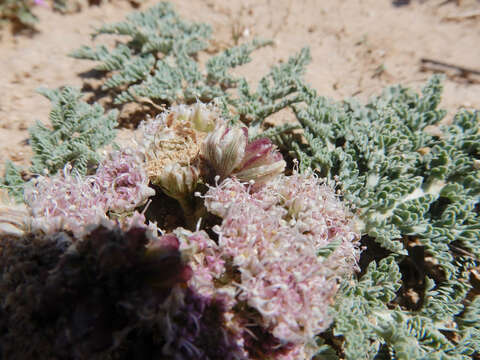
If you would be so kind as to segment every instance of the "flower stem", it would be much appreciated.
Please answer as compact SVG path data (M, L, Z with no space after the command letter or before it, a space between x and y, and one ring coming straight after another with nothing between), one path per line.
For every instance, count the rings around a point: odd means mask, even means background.
M194 230L196 226L195 205L194 199L193 199L191 195L187 195L187 196L176 198L179 203L182 209L185 219L187 228L190 230Z

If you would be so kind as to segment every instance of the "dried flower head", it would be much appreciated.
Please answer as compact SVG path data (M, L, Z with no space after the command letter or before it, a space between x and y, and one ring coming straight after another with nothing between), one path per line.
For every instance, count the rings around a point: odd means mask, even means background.
M158 184L163 176L162 172L166 166L173 164L185 165L187 166L195 163L199 153L201 140L195 131L184 124L177 124L171 128L166 128L159 132L153 141L145 151L146 165L149 177L153 183Z
M153 183L160 184L165 178L164 170L167 166L175 164L183 166L194 166L198 159L201 145L208 132L214 129L216 124L224 122L216 113L215 109L199 102L197 104L190 106L181 105L173 108L167 113L161 115L155 119L141 124L142 139L140 142L140 146L145 155L146 166L149 177Z

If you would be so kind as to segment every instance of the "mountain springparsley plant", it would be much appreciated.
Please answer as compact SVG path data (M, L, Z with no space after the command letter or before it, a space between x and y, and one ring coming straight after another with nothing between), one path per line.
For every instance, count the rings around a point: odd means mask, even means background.
M200 104L178 107L158 118L142 125L143 139L138 150L112 151L99 165L94 175L82 176L72 171L68 165L56 175L38 177L25 187L25 201L32 215L29 225L33 232L51 234L64 230L71 231L79 241L89 234L94 224L117 219L125 230L135 227L145 229L145 217L134 211L155 194L149 186L149 180L159 185L166 194L180 200L182 196L193 196L199 182L203 183L203 215L214 214L222 221L212 228L219 238L212 240L205 231L198 229L195 233L179 228L165 238L178 245L183 261L193 270L187 284L194 291L192 309L166 316L172 319L191 316L201 298L221 304L226 319L222 331L229 336L232 349L232 359L301 359L313 356L318 348L314 336L328 328L332 320L328 309L337 291L339 280L355 270L359 254L358 245L359 235L355 228L355 217L338 198L332 187L309 173L286 176L282 174L286 162L269 139L260 139L248 142L248 129L229 125L212 108ZM205 350L194 345L197 335L184 333L190 339L186 358L201 359ZM155 226L150 225L150 230L159 231ZM179 340L171 337L172 345Z
M116 114L107 114L99 107L80 103L80 93L69 88L45 93L55 105L50 118L52 126L37 126L31 129L33 174L49 174L36 180L44 185L28 205L46 225L64 222L66 233L41 234L50 227L33 227L24 208L0 208L0 300L0 350L2 359L55 357L42 348L33 356L21 354L43 344L74 356L69 345L90 360L150 358L203 359L308 359L318 350L316 358L369 359L472 359L480 354L479 237L480 151L479 111L461 111L443 126L445 111L438 109L442 82L435 76L419 94L394 86L365 106L351 100L335 103L319 96L300 79L310 56L306 48L262 78L256 90L250 89L247 79L233 77L228 70L248 61L250 52L263 44L254 41L225 51L208 59L203 73L194 55L207 44L201 40L209 31L206 26L182 23L166 3L118 24L102 27L96 34L121 32L129 38L111 51L103 46L80 49L77 56L102 62L97 67L106 73L105 89L119 90L116 102L189 103L221 96L223 121L213 107L202 105L171 107L168 113L146 123L145 138L139 142L140 162L121 170L115 159L91 177L83 176L102 160L96 149L113 141ZM99 219L119 218L121 227L145 229L145 218L133 209L149 198L149 181L180 202L193 215L185 218L152 196L151 219L162 220L179 216L168 229L184 226L198 230L192 233L180 228L162 238L169 251L159 242L149 244L147 252L133 245L142 237L135 231L128 234L127 246L109 233L89 240L86 224ZM283 177L284 161L269 140L249 141L240 121L249 125L248 133L255 138L268 135L290 158L299 158L302 171L309 168L330 179L341 179L342 197L355 205L366 250L361 257L362 276L348 278L358 259L358 233L354 218L322 182L307 174ZM46 328L44 319L56 320L52 313L32 312L27 307L38 309L38 298L51 299L53 294L74 293L73 301L59 301L48 309L61 315L61 324ZM267 116L293 104L298 125L291 123L261 132L261 124ZM25 173L9 164L4 183L22 201ZM170 286L181 279L168 303L156 297L158 286ZM114 354L99 354L97 350L112 340L121 341ZM83 175L60 175L53 175L68 162ZM64 253L65 237L71 249L61 262L51 261L57 250ZM147 259L165 271L142 272ZM289 132L301 125L302 137ZM72 128L78 129L78 137L71 138ZM336 292L335 304L327 310ZM11 348L21 355L12 357Z
M137 149L112 150L98 166L95 174L86 176L75 172L68 164L57 175L39 176L25 186L25 202L30 215L18 236L52 235L59 231L71 232L79 243L83 243L97 223L113 225L113 219L127 232L133 228L159 232L154 224L145 225L145 216L135 211L156 193L148 186L151 182L182 204L185 199L189 201L200 191L194 206L200 207L190 223L186 215L186 227L197 224L195 233L178 227L174 233L163 237L179 248L183 261L192 271L187 280L189 300L171 312L167 308L164 320L154 326L167 327L167 339L171 354L181 354L186 359L204 359L208 345L207 339L199 340L198 331L185 330L204 320L202 309L211 305L215 309L219 334L224 334L223 359L228 352L231 359L304 359L312 357L317 351L315 336L329 327L332 320L328 309L337 291L339 280L355 271L359 253L355 217L339 199L332 187L309 173L284 176L285 160L269 139L248 140L248 128L227 124L214 107L198 103L192 106L180 106L141 125L142 138ZM218 225L202 227L213 231L217 235L212 239L201 228L200 216L211 222L214 214ZM159 243L153 242L150 253L154 254ZM113 257L111 266L120 266L114 261L124 259ZM172 325L182 319L182 325Z

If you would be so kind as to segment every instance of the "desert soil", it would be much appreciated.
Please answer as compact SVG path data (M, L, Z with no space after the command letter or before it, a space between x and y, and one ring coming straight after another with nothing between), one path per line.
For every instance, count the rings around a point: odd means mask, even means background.
M418 90L434 72L422 67L421 59L426 58L480 71L480 3L476 0L453 1L437 0L412 1L404 6L396 6L389 0L236 0L232 1L212 0L173 0L174 7L184 18L211 24L214 29L214 48L222 49L235 43L235 38L245 41L255 37L274 39L274 46L264 48L254 53L252 63L237 71L255 83L272 65L285 60L304 46L310 47L313 60L304 78L321 94L339 100L353 96L359 97L363 101L380 92L385 86L400 83ZM84 86L86 81L78 75L92 68L93 62L72 59L66 55L82 45L96 44L90 38L91 31L103 23L120 21L133 10L127 1L118 0L99 6L89 7L76 14L62 15L38 6L35 11L39 18L36 35L28 36L23 34L13 35L5 28L0 34L0 167L2 174L4 161L8 158L21 165L28 165L31 154L28 144L28 127L38 120L47 123L50 103L35 91L38 87L54 88L65 85ZM449 111L450 119L459 107L480 108L480 76L448 69L442 106ZM146 0L139 9L146 9L157 1ZM131 130L123 130L124 136Z

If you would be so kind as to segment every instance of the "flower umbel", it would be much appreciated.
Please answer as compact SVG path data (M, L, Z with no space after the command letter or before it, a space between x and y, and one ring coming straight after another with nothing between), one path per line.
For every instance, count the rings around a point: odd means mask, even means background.
M334 190L310 174L304 175L295 173L291 176L280 176L254 191L237 180L228 178L218 186L211 187L205 195L206 208L223 219L221 225L214 229L219 235L218 250L223 261L230 264L221 278L231 280L223 286L235 286L236 292L226 291L232 295L230 303L244 304L250 311L235 314L240 324L246 324L245 341L246 346L260 346L248 333L270 335L271 348L262 350L265 356L283 353L285 359L296 359L295 354L315 354L314 336L327 328L332 322L327 310L336 293L339 279L354 270L359 253L358 248L359 235L354 229L354 217L336 196ZM333 243L339 243L327 257L317 256L321 249ZM213 277L218 279L219 275L210 271ZM251 353L260 350L246 348Z
M73 172L71 167L68 163L63 170L54 176L41 176L35 179L29 184L25 188L24 194L25 202L30 208L33 217L32 222L32 229L36 230L40 230L46 233L51 233L64 228L72 231L77 234L83 231L85 225L99 223L102 219L106 219L107 200L100 186L93 177L83 177Z
M79 235L84 229L86 225L95 224L107 219L106 211L113 211L119 213L131 212L137 207L143 205L149 197L154 195L154 190L148 186L148 178L138 157L129 151L111 153L107 159L100 164L95 175L84 177L72 172L71 166L67 164L62 172L50 177L41 176L35 179L25 189L25 203L30 207L32 214L32 228L49 233L63 229L70 230Z
M148 177L142 165L142 161L139 154L135 154L133 151L125 150L123 151L117 151L110 153L107 159L100 164L96 172L95 179L104 193L107 199L106 204L109 210L120 212L130 211L144 204L150 196L155 195L155 191L148 186Z

